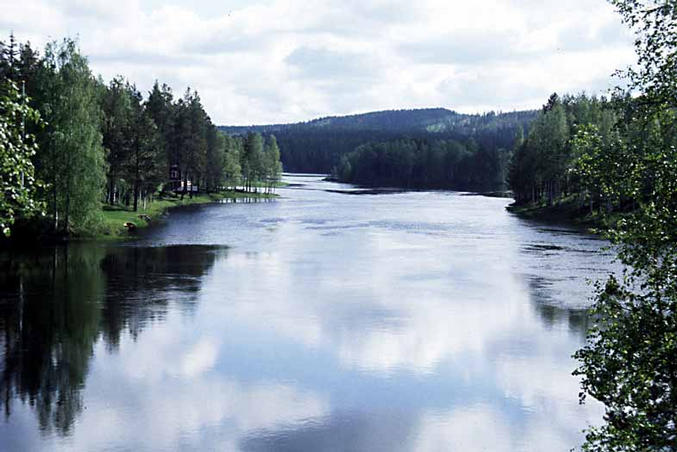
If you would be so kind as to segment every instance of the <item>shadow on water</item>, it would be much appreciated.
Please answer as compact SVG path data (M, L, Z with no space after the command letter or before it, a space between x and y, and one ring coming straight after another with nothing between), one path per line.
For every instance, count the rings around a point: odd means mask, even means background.
M334 193L352 195L372 195L395 194L404 193L408 191L406 190L395 188L375 188L371 189L367 188L363 188L361 189L323 189L323 191L330 193Z
M540 319L548 328L553 328L558 325L562 325L566 326L567 330L578 335L582 338L585 338L591 325L590 316L587 309L572 309L540 303L535 303L534 308Z
M226 249L212 246L167 246L165 247L122 247L109 249L101 263L102 272L105 278L106 288L102 310L101 330L107 345L114 349L119 343L121 332L126 328L134 339L148 322L164 320L169 302L180 303L182 309L190 310L194 307L203 277L212 265L217 255L226 254Z
M133 338L150 322L163 320L170 302L189 307L195 302L202 278L211 267L219 254L225 252L223 248L203 246L183 246L148 248L130 247L103 247L92 244L73 244L37 251L31 254L0 254L0 403L7 419L11 416L14 403L20 402L30 405L36 413L42 431L55 430L60 436L69 434L76 418L83 408L81 397L95 343L101 337L110 351L116 349L123 331L128 330Z
M561 281L550 280L546 278L532 276L528 278L528 283L532 307L540 320L546 328L551 329L563 327L568 331L584 339L587 335L588 330L591 325L590 316L588 309L583 307L569 307L561 303L561 298L567 296L552 287L557 283L561 283Z

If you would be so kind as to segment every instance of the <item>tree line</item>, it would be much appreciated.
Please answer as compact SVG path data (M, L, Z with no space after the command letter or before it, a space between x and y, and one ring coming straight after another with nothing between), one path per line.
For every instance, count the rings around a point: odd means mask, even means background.
M296 124L283 124L243 127L220 127L226 132L237 135L243 135L254 130L265 135L276 134L282 152L282 161L286 169L293 172L304 172L327 173L340 164L342 156L365 144L386 142L407 139L436 141L441 140L453 140L464 143L472 139L482 148L511 149L517 128L526 129L536 115L536 111L527 111L504 113L489 112L484 114L468 115L441 108L434 109L393 110L338 117L327 117Z
M608 143L619 138L616 126L620 115L619 106L626 100L622 98L608 99L583 94L576 96L565 95L561 98L555 93L548 100L532 124L526 137L517 137L508 175L509 184L518 205L544 203L551 206L556 200L563 198L572 198L581 205L598 206L602 200L599 184L583 174L580 170L590 156L577 143L577 133L594 128L603 142ZM605 158L600 155L593 158Z
M471 139L464 143L454 140L416 139L401 139L378 143L361 145L353 152L343 155L339 165L333 169L333 174L338 180L362 185L464 190L497 190L503 187L509 157L509 153L502 149L481 146Z
M28 43L17 43L12 35L7 42L0 42L0 178L2 194L0 201L0 229L7 236L16 220L49 221L52 233L68 234L94 230L101 219L102 203L127 206L135 211L158 194L176 193L181 196L202 192L210 193L243 183L246 190L272 190L281 173L279 148L273 135L265 139L255 133L235 138L219 131L205 111L198 93L188 88L182 96L176 96L170 87L157 81L145 98L133 83L120 76L107 83L92 74L87 61L72 39L49 43L41 54Z

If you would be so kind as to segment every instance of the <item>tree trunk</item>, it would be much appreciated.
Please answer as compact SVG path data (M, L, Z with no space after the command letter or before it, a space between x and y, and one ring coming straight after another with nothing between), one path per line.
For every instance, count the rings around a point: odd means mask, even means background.
M115 202L115 190L114 179L115 178L111 177L109 183L108 203L113 206Z
M139 190L138 181L135 181L134 186L133 205L133 211L137 213L138 208L138 204Z
M66 173L66 202L64 216L64 232L68 232L69 223L70 219L70 212L71 190L71 163L70 152L67 160Z
M58 232L58 224L59 220L57 204L57 192L56 183L54 182L52 190L53 206L54 231L54 233Z
M138 209L138 201L140 186L140 179L139 156L139 144L137 140L135 148L135 173L133 201L133 209L136 213Z

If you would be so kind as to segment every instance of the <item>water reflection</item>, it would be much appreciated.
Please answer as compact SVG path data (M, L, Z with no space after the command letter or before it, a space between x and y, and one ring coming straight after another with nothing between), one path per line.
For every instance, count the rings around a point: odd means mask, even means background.
M0 258L0 331L2 335L2 405L7 418L11 417L14 405L19 401L30 405L36 412L41 430L53 429L61 435L70 434L75 418L84 408L81 396L93 351L94 344L101 334L110 350L119 344L121 330L126 329L135 337L148 322L162 319L166 312L169 298L190 305L200 284L200 278L213 264L218 247L183 247L147 248L125 247L108 249L98 246L82 244L59 247L21 255L3 254Z
M583 309L570 309L542 303L534 303L534 308L540 319L547 328L555 328L560 327L565 330L578 334L582 338L586 337L588 329L591 325L591 321L587 310Z
M319 422L311 423L294 428L278 431L265 431L245 436L238 444L240 450L248 452L283 451L330 451L334 450L361 451L379 450L390 451L415 450L412 440L416 435L416 413L401 413L400 417L390 412L383 412L378 416L362 416L353 414L348 416L331 416Z
M94 342L99 332L100 312L98 302L105 290L103 275L98 264L104 255L103 250L94 248L68 247L17 259L10 256L3 259L0 280L3 301L0 305L0 327L3 337L2 404L7 416L11 416L13 404L17 398L35 408L42 429L53 427L63 434L67 434L82 406L79 390L83 386Z
M225 198L219 201L219 203L224 204L234 204L238 203L242 204L263 203L275 202L275 198L266 198L256 197L242 196L244 197L239 197Z
M177 308L187 311L193 309L204 274L211 268L217 255L224 256L228 253L225 248L208 246L169 246L167 247L126 247L110 248L101 262L101 268L104 275L107 289L103 300L101 329L107 344L114 348L119 344L121 331L126 328L132 336L136 337L146 324L161 320L165 317L170 299L176 303Z
M4 405L10 414L0 429L0 449L180 450L567 450L579 443L581 429L601 418L598 405L579 407L571 355L584 339L589 290L583 279L605 274L608 262L600 241L565 230L524 222L504 212L505 200L436 192L348 195L341 191L350 188L303 177L297 186L280 190L282 197L273 203L212 205L171 212L168 222L141 235L128 246L104 247L89 244L27 257L6 257L0 282L3 342ZM35 422L36 400L45 399L50 380L31 366L64 368L64 383L51 393L47 421ZM71 406L69 415L57 414L61 393ZM69 418L56 436L47 432L59 420ZM41 358L24 355L42 341ZM28 375L37 382L32 392L21 387ZM49 312L75 311L60 317ZM42 328L56 330L42 338ZM84 357L82 364L71 355Z

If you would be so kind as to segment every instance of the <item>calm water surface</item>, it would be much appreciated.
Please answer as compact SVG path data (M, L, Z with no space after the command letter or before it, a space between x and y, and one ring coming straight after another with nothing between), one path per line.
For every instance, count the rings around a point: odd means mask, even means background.
M135 240L124 244L75 244L24 255L3 255L0 261L0 400L4 414L0 426L0 451L51 450L277 450L566 451L580 443L582 429L601 420L599 404L578 405L578 381L570 375L577 363L569 356L583 343L588 322L584 312L591 290L585 280L603 277L611 266L603 242L567 229L526 222L504 211L509 200L442 192L415 192L357 195L355 189L309 176L287 177L297 185L279 191L283 198L272 202L219 204L171 212L167 222Z

